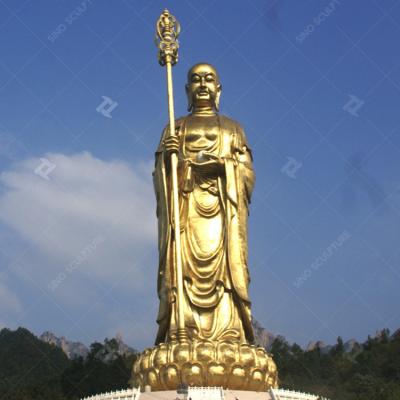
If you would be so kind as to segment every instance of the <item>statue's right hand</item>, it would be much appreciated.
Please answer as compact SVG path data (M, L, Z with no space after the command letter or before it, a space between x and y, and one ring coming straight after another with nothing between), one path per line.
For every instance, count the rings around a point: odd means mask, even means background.
M169 155L172 153L178 153L179 151L179 139L178 137L174 135L175 136L168 136L168 137L164 139L164 146L165 152Z

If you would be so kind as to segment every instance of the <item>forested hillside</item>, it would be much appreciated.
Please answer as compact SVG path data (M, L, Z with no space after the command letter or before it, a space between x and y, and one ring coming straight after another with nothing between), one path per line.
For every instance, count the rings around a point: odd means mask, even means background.
M115 339L105 340L103 344L94 342L86 359L80 358L69 360L64 352L56 346L43 342L26 329L20 328L15 331L4 329L0 331L0 400L73 400L96 393L128 387L131 368L136 355L121 356L118 352L118 343Z
M304 351L296 344L290 345L281 337L276 338L272 346L271 351L277 364L282 387L291 389L320 394L334 400L367 400L371 399L388 400L400 400L400 332L390 336L388 330L383 330L377 337L368 339L365 343L355 345L351 351L346 352L342 339L338 337L337 344L325 353L319 347L309 351Z
M0 331L0 400L76 400L89 395L127 387L132 365L137 354L120 355L119 346L117 339L106 340L102 343L92 343L87 357L70 360L62 350L54 345L42 341L26 329L20 328L15 331L4 329ZM327 350L316 347L311 350L304 350L296 344L291 345L282 337L275 338L270 349L278 367L281 387L323 395L333 400L400 400L400 332L390 335L388 330L384 330L377 336L369 339L363 344L353 343L351 349L346 348L341 338Z

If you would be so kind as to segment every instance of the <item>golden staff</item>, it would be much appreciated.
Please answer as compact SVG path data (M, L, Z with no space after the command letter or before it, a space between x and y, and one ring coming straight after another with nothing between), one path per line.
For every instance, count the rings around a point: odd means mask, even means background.
M178 60L178 51L179 43L177 39L180 32L180 24L176 19L166 8L159 18L156 25L156 44L159 50L158 55L158 60L161 66L166 66L167 78L168 109L169 111L169 135L173 136L176 135L175 128L174 106L172 76L172 66L176 64ZM178 153L172 152L170 157L173 199L173 211L174 233L176 260L176 275L178 322L178 331L177 333L179 342L187 342L187 333L185 328L183 298L183 280L181 250L180 225L180 216L178 178L177 172L178 164Z

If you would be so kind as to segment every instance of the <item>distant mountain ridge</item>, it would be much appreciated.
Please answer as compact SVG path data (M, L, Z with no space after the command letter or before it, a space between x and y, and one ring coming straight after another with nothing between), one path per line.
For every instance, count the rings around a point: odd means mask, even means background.
M69 359L75 359L81 357L85 359L89 353L89 349L85 345L80 342L75 342L67 340L64 336L58 337L53 333L49 331L44 331L38 338L42 341L49 344L53 345L59 348L66 354Z
M279 337L285 340L283 336L275 335L263 327L261 323L253 317L252 323L254 331L255 339L255 344L259 346L263 347L270 351L273 343L275 339ZM312 351L318 348L322 354L327 354L334 346L326 343L323 341L319 340L317 341L311 341L305 348L306 351ZM354 339L350 339L344 343L344 349L345 353L349 353L353 351L355 347L360 346L358 342ZM381 331L377 332L375 337L379 337L381 335Z
M39 340L59 348L63 351L70 360L78 359L80 357L86 359L90 351L89 348L82 343L67 340L64 336L58 337L53 333L49 331L44 331L38 338ZM98 352L97 358L103 361L107 362L115 359L118 355L123 356L128 356L137 353L137 351L126 344L123 340L121 335L117 333L116 337L110 340L105 339L105 348Z
M326 354L333 349L334 345L327 344L323 341L319 340L320 341L312 341L306 346L305 351L312 351L318 348L322 354ZM343 343L343 349L345 353L350 353L355 350L359 350L361 346L357 340L353 338L354 339L350 339ZM378 330L372 338L375 339L379 339L385 335L386 330ZM397 331L391 336L394 338L398 331Z
M45 331L37 338L46 343L51 344L61 349L67 356L71 360L81 357L85 360L90 351L89 348L80 342L70 341L63 336L58 337L53 333L49 331ZM135 349L126 344L123 340L121 334L117 334L114 338L107 342L106 346L114 348L108 350L107 356L98 355L99 359L106 361L114 358L118 355L123 356L128 356L137 353ZM255 341L256 345L270 350L275 339L279 337L284 338L284 336L276 335L264 328L259 321L253 318L252 323L254 331ZM335 346L326 343L321 340L316 341L310 341L304 350L308 351L312 351L316 349L320 350L322 354L327 354ZM344 352L349 353L361 345L353 338L344 342ZM382 336L383 331L377 331L373 338L378 338ZM392 335L400 335L400 329Z
M253 317L252 322L255 339L255 344L268 350L270 350L271 347L274 340L275 340L276 336L262 326L260 322L254 318Z

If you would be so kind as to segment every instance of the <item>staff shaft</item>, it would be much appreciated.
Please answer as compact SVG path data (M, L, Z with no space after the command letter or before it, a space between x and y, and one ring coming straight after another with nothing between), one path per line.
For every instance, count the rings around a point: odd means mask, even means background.
M185 327L184 312L184 304L182 261L181 245L180 224L179 188L178 185L178 154L174 151L170 157L170 161L172 185L174 233L176 269L177 307L178 332L177 333L178 339L181 343L187 341L187 335ZM169 135L173 136L176 135L175 128L174 101L173 94L172 71L172 65L171 60L167 56L166 64L167 84L169 119L169 126L170 130Z

